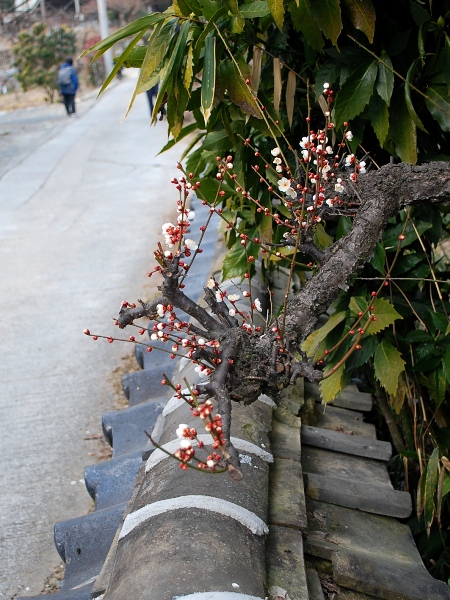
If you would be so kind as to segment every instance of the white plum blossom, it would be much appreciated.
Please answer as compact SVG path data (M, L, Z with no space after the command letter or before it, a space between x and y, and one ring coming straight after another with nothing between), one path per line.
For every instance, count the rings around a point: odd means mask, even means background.
M231 302L235 302L240 299L240 296L237 294L232 294L228 295L228 300Z
M184 438L180 440L180 448L184 450L188 450L192 448L192 444L190 440L185 438Z
M335 191L339 193L343 192L344 190L344 188L342 184L342 179L340 178L339 177L336 181L335 187Z
M230 162L226 164L226 168L229 170L233 169L233 163Z
M332 199L328 199L324 202L330 207L333 207L334 205L334 201Z
M308 160L309 156L309 150L305 149L304 148L301 152L302 156L304 160Z
M295 199L297 197L297 193L294 189L290 187L287 191L286 189L286 194L290 197Z
M273 163L278 165L283 163L282 162L282 161L278 156L273 159Z
M280 191L285 193L290 186L290 182L287 178L283 177L277 183L278 187Z
M276 147L271 150L272 157L273 156L277 156L281 154L281 152L280 148Z
M333 148L330 146L326 146L326 150L327 154L332 155L333 153Z
M361 173L366 173L366 162L364 161L360 161L358 165L360 174Z
M187 215L188 220L190 221L194 219L195 217L195 212L192 210L190 210Z
M351 154L346 156L345 163L347 167L353 165L355 160L355 158L354 154Z
M281 173L283 171L283 167L280 165L276 165L276 167L275 168L278 173Z
M221 302L223 301L223 297L222 292L219 291L221 290L217 290L215 294L216 303L217 302Z
M206 287L209 289L214 289L216 285L216 283L214 279L213 278L209 278L207 282Z
M323 89L329 89L330 85L328 82L325 82L323 85Z
M309 137L305 136L304 136L300 142L299 144L301 148L306 149L310 142Z
M262 312L262 309L260 300L257 297L254 301L254 305L255 309L259 312Z
M209 468L213 468L215 465L214 461L211 459L210 459L206 461L206 463L208 467Z
M189 250L194 251L198 249L198 245L196 244L194 240L190 239L186 239L184 243Z
M159 317L163 317L165 312L165 308L164 305L160 304L158 304L156 308L157 308L157 313Z
M206 345L206 341L202 338L199 338L197 342L199 346L204 346Z
M353 139L353 135L351 131L347 131L345 134L345 138L349 141L352 141Z
M236 316L236 310L234 309L229 309L229 315L232 317Z
M150 337L151 340L154 341L158 340L158 335L156 333L152 333Z
M189 430L189 428L187 424L179 424L179 425L176 431L176 434L178 438L184 438L186 430Z

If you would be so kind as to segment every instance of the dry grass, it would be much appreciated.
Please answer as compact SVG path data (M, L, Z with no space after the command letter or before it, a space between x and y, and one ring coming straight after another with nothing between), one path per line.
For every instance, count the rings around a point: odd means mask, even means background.
M57 566L54 569L45 580L43 590L41 591L41 595L51 594L58 591L62 584L63 578L64 580L65 567L63 563L62 563Z
M46 100L44 91L39 89L34 89L24 92L20 88L15 91L5 94L0 94L0 111L8 111L33 107L44 106L49 104L48 100ZM55 94L55 100L58 100L58 96Z

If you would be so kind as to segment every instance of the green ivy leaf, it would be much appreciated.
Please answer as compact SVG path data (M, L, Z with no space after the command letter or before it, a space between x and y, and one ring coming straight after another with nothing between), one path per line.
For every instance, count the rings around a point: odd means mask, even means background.
M224 260L222 268L222 276L223 280L230 279L234 277L240 277L246 272L248 264L245 249L239 244L233 248L230 252L228 252Z
M268 5L272 16L276 25L281 32L283 28L284 18L284 4L283 0L268 0Z
M349 303L349 308L352 316L358 316L360 312L364 312L368 309L368 304L365 298L361 296L351 296Z
M389 134L394 144L395 150L398 156L402 161L414 164L417 162L417 137L416 126L409 113L403 94L394 95L390 113L391 117L390 128Z
M383 62L378 62L378 71L376 83L376 91L389 107L394 86L394 77L392 63L388 54L383 50L381 54L381 59Z
M417 240L416 229L420 236L434 225L425 221L414 221L415 230L409 222L404 233L404 238L401 242L400 247L404 248ZM402 235L404 224L400 223L386 231L383 237L383 242L385 249L396 249L399 241L398 237L401 233Z
M442 52L444 59L444 65L442 73L444 80L447 85L447 90L450 95L450 39L447 33L445 33L445 43Z
M358 115L361 114L371 98L378 70L378 66L376 61L371 60L364 63L357 68L346 80L336 97L334 112L334 122L337 127L341 126L344 121L349 121Z
M146 52L146 46L138 46L132 49L132 50L123 63L123 68L141 68Z
M346 312L340 312L332 315L323 326L311 333L304 341L301 347L304 352L309 356L313 356L316 350L319 345L333 329L343 321L346 317Z
M363 32L367 37L370 43L372 43L374 37L376 17L376 12L371 0L342 0L343 5L351 21L355 28Z
M447 348L445 354L443 358L443 367L446 379L449 384L450 384L450 345L447 345Z
M259 107L249 88L245 83L235 64L228 60L226 63L222 63L222 71L230 99L235 104L241 108L245 112L261 120L262 116Z
M170 18L164 22L160 23L154 29L148 41L147 49L138 80L135 93L142 93L154 85L152 77L159 68L169 47L171 39L175 32L179 20L175 18Z
M213 16L220 8L220 3L214 0L201 0L200 5L202 9L202 15L208 20L210 20Z
M450 100L447 86L434 84L435 85L429 87L426 92L428 97L425 101L427 107L433 117L439 124L442 129L447 132L450 132Z
M373 312L376 317L376 320L371 320L366 331L369 335L373 335L392 325L396 320L404 318L395 310L393 305L388 301L381 298L379 299L375 299L372 304L374 308Z
M384 275L385 273L385 260L386 254L383 246L381 243L377 243L374 254L370 262L371 266L375 269L381 274Z
M333 237L326 233L324 226L320 222L316 228L314 235L314 242L322 249L328 248L332 245L334 241Z
M155 103L152 117L152 121L156 120L156 117L160 109L170 81L175 80L182 62L183 57L186 50L186 44L187 38L191 24L189 20L185 20L178 31L176 42L168 64L165 68L161 80L157 97Z
M438 368L434 369L428 376L428 386L429 392L431 396L434 401L437 408L439 408L442 403L444 399L447 387L446 384L446 376L444 370L444 368L441 363Z
M90 48L84 51L81 56L91 52L96 51L96 54L94 60L101 56L105 51L113 46L117 42L125 38L140 32L144 30L144 32L161 21L167 18L168 14L154 13L153 14L142 17L120 29L111 35L95 44Z
M417 75L417 66L421 64L421 58L417 58L411 65L408 70L406 78L405 93L405 99L407 108L410 115L415 124L418 128L428 134L428 132L417 114L414 108L411 96L411 87L407 84L412 84L415 79Z
M239 9L244 18L250 19L253 18L264 17L270 14L270 9L267 0L257 0L249 3L240 5Z
M362 365L367 363L369 359L373 357L375 351L379 343L379 339L375 336L371 337L365 337L360 341L361 349L357 351L353 352L346 362L346 368L347 372L357 368Z
M434 497L437 487L439 475L439 452L438 448L434 448L427 465L425 481L424 502L424 517L428 536L429 535L435 512L435 508Z
M374 366L375 376L378 380L383 388L391 395L395 395L398 387L399 376L404 370L405 361L401 357L400 352L388 341L384 339L375 351L374 360Z
M314 0L311 4L311 10L315 20L323 33L336 47L338 37L342 29L342 21L339 0Z
M381 146L382 146L387 136L389 129L389 113L388 106L384 100L376 93L371 96L369 107L369 117L372 126Z
M324 40L321 32L312 14L310 0L294 0L288 4L288 8L291 15L292 22L296 31L300 31L304 36L308 44L315 50L321 50L324 45ZM316 84L320 89L320 93L322 93L322 88L318 83L316 77ZM334 83L325 78L323 82L328 81Z
M450 491L450 476L447 471L445 471L444 480L442 488L442 497L444 498Z
M205 49L201 93L201 109L204 119L206 125L210 117L214 99L216 72L216 38L212 33L205 39Z
M345 376L345 365L341 365L334 373L325 379L322 380L319 385L322 398L323 402L328 403L333 401L343 389L345 385L344 374Z

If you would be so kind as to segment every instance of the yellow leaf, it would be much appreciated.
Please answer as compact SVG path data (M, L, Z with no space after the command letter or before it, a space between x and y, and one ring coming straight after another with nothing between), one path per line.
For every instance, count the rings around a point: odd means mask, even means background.
M290 70L288 74L288 77L286 91L286 107L289 126L292 127L293 116L296 87L296 76L294 72Z
M319 345L326 337L330 331L331 331L346 318L346 311L333 314L324 325L310 334L304 341L301 347L302 349L309 357L314 355L316 349Z
M190 93L190 86L192 81L193 73L193 48L190 44L188 51L184 76L183 84L186 90Z
M284 16L284 4L283 0L268 0L269 9L276 25L281 32L283 28Z
M279 111L281 96L282 89L281 74L281 63L278 58L274 58L273 61L274 85L274 98L273 103L275 112L279 115Z
M262 63L262 59L263 51L261 47L255 46L253 50L252 68L251 77L251 85L256 95L259 88L261 73Z
M341 365L333 374L326 378L321 381L319 385L322 398L323 402L328 403L333 401L338 395L342 390L345 384L344 381L345 365Z

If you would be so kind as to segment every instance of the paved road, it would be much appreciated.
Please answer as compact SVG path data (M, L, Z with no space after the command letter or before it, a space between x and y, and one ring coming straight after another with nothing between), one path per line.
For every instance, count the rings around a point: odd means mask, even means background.
M173 216L173 186L168 182L177 172L175 166L180 150L154 157L166 140L166 123L159 123L150 129L146 99L140 95L130 116L120 125L135 81L126 78L80 117L48 129L16 166L9 160L9 169L0 179L0 334L2 348L0 364L0 598L15 598L17 594L37 594L42 590L44 579L60 561L53 544L53 523L88 512L91 503L83 483L83 468L92 461L93 442L83 438L101 430L101 413L111 408L111 389L107 378L130 346L93 341L82 334L84 328L109 334L115 331L111 321L123 299L133 300L153 293L146 272L153 264L151 253L163 222Z

